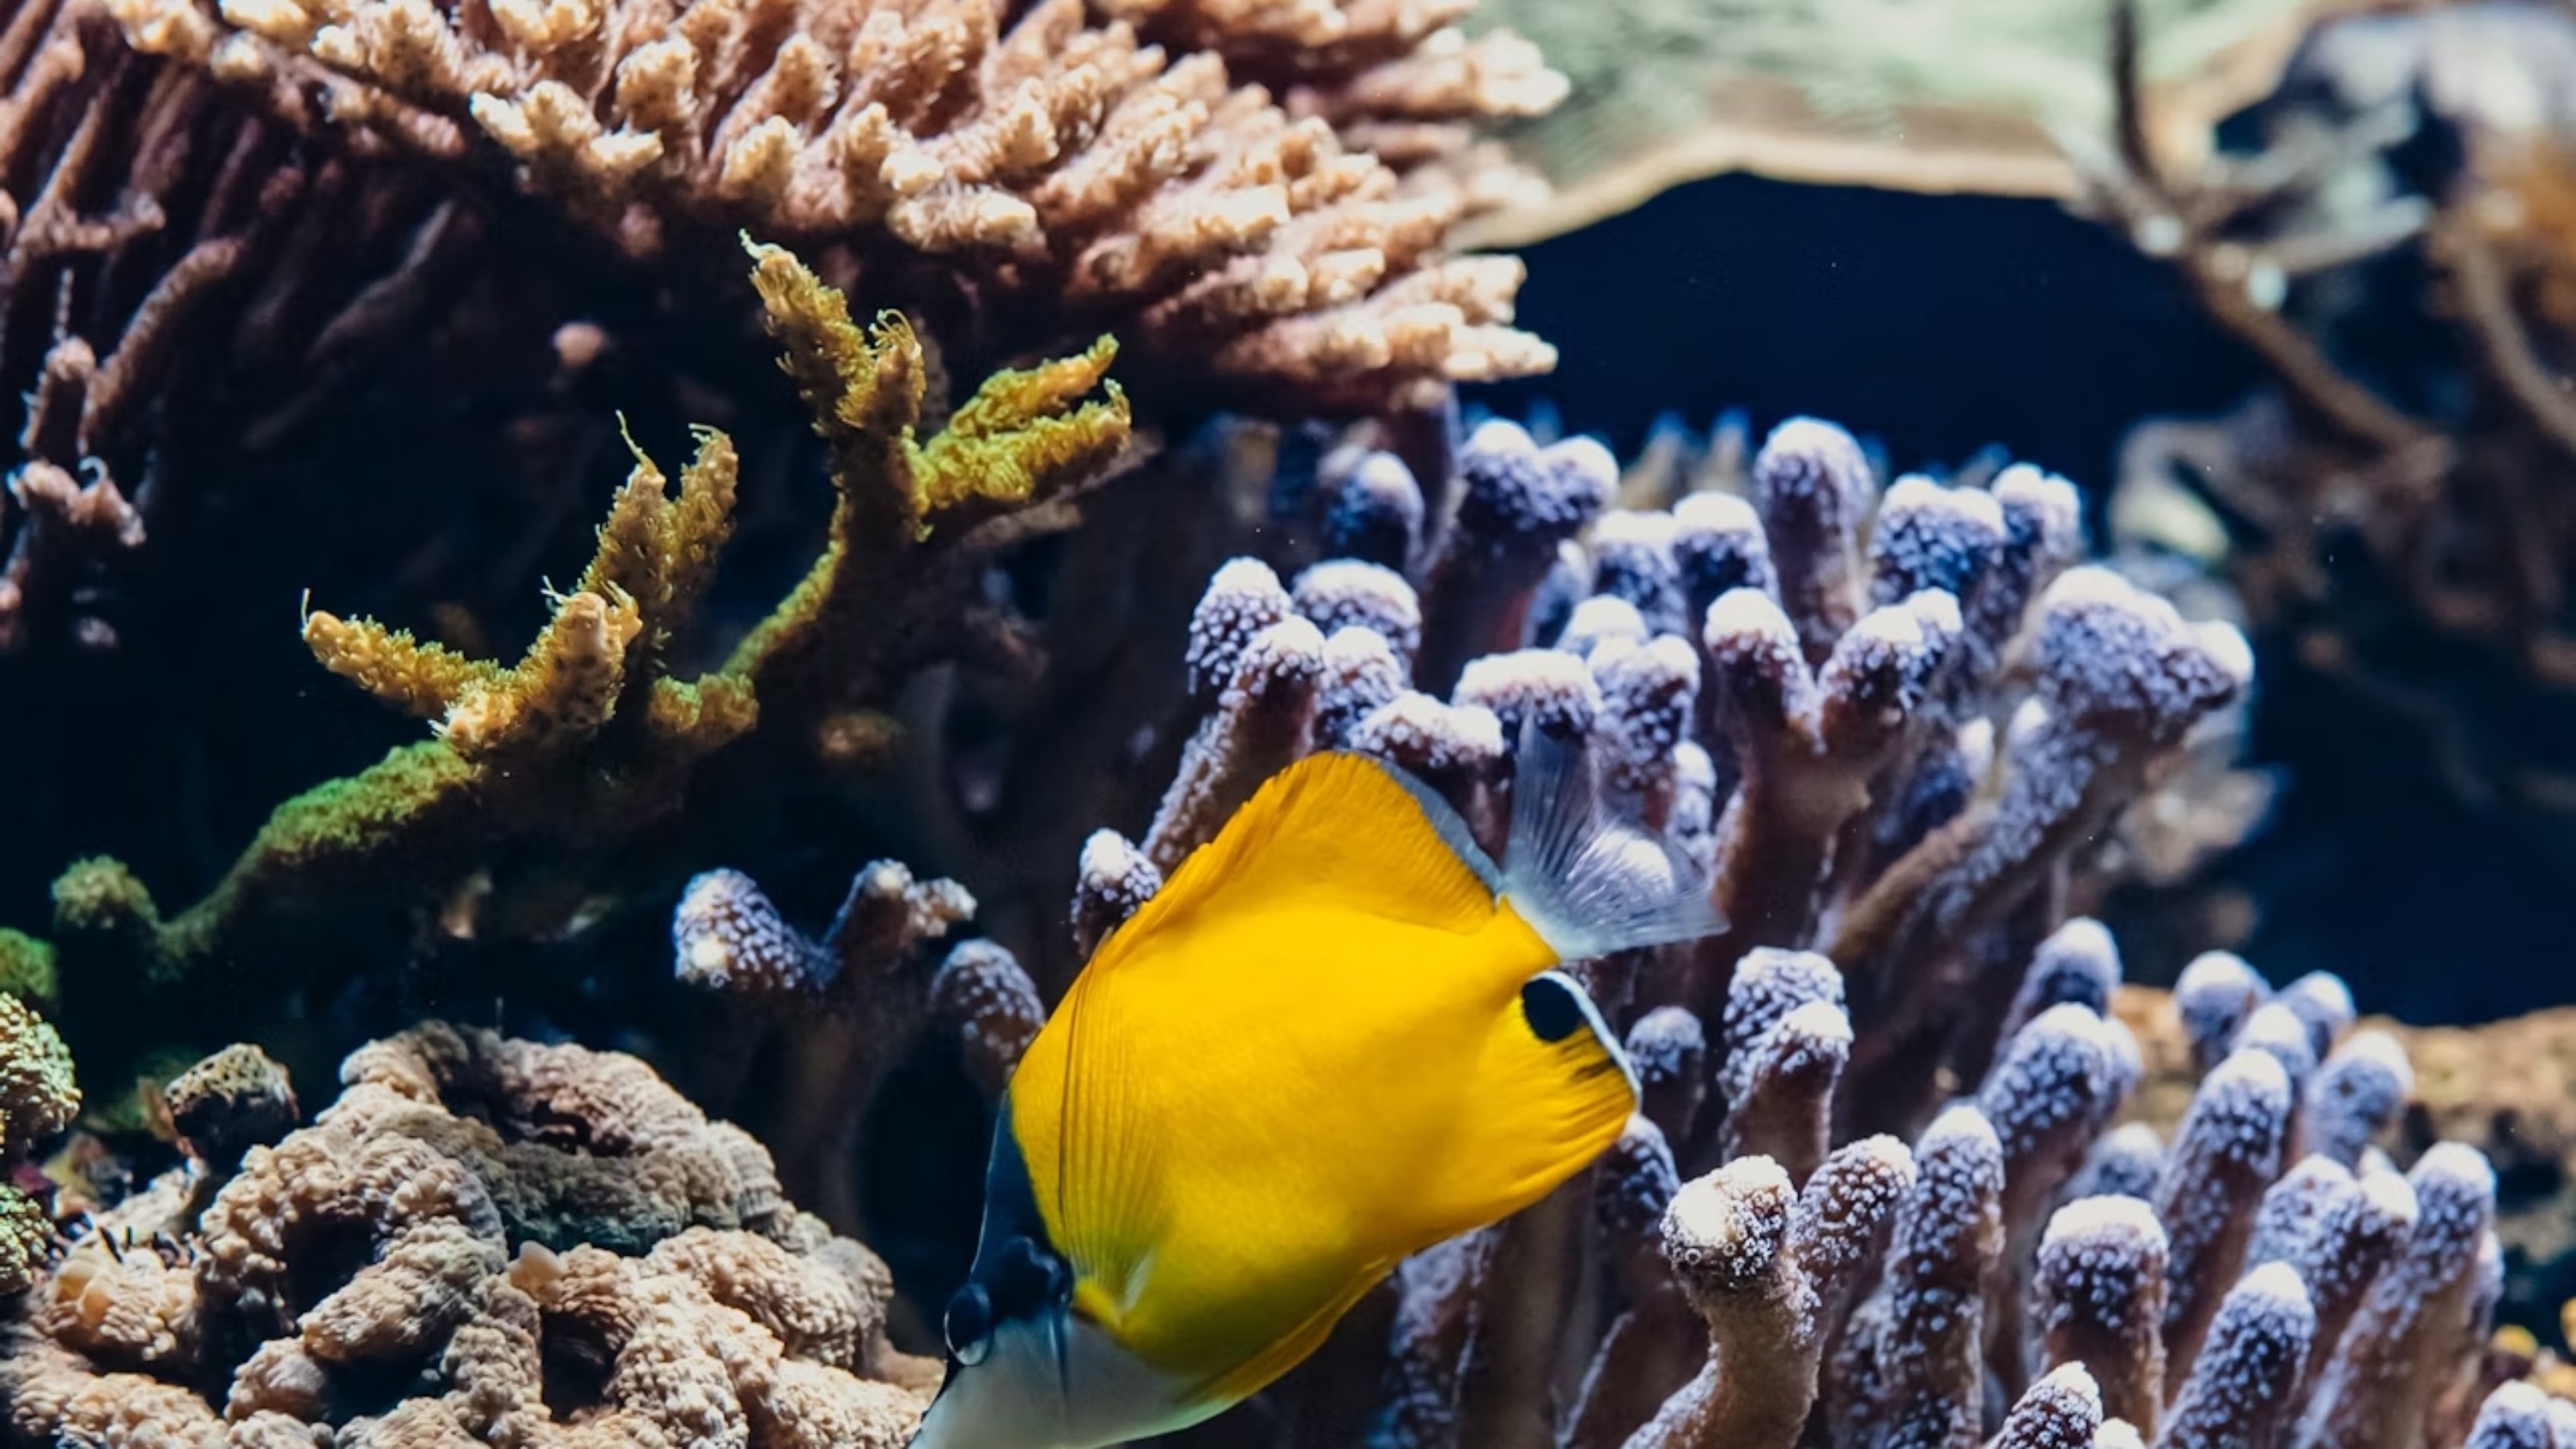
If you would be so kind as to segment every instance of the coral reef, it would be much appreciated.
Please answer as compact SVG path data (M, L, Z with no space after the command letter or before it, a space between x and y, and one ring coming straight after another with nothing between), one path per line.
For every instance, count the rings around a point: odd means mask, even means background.
M342 1067L343 1093L305 1128L261 1107L263 1093L235 1094L226 1130L189 1139L221 1144L80 1229L0 1344L0 1392L11 1442L218 1445L595 1445L694 1442L891 1449L907 1439L934 1369L896 1353L883 1338L890 1283L881 1262L783 1199L767 1152L739 1129L707 1119L633 1058L430 1024L359 1050ZM218 1061L201 1070L238 1081L240 1065Z
M1015 9L980 0L922 0L870 5L613 5L568 10L357 2L223 6L191 0L120 0L116 10L130 43L236 86L283 124L461 170L496 162L629 255L656 257L747 227L810 249L841 242L879 296L915 307L973 292L982 316L1029 346L1112 325L1159 371L1209 371L1259 406L1373 410L1423 404L1452 381L1522 375L1552 365L1550 349L1508 326L1518 262L1443 254L1449 223L1515 177L1460 129L1475 120L1545 109L1559 90L1524 44L1464 41L1434 6L1423 23L1342 21L1336 6L1299 7L1303 30L1263 18L1265 7L1130 6L1137 24L1187 51L1146 44L1126 18L1094 19L1078 0ZM1228 52L1282 57L1321 38L1296 117L1228 75ZM1378 136L1399 125L1417 163L1407 177L1335 135L1337 121Z
M1980 485L1880 479L1840 428L1804 419L1777 428L1729 491L1723 466L1620 468L1590 439L1539 443L1513 423L1484 422L1457 449L1453 512L1425 536L1425 491L1392 453L1328 458L1288 556L1308 560L1290 576L1247 557L1216 570L1187 639L1189 714L1169 787L1137 840L1101 831L1084 846L1070 915L1078 943L1104 937L1273 770L1314 748L1372 752L1425 779L1498 850L1518 741L1535 728L1579 742L1607 805L1708 867L1729 925L1718 938L1579 966L1640 1065L1647 1111L1584 1185L1405 1265L1378 1310L1273 1395L1276 1425L1362 1424L1375 1445L1537 1445L1972 1442L2004 1425L1994 1412L2039 1383L2007 1433L2046 1438L2100 1395L2149 1420L2170 1401L2195 1424L2228 1420L2229 1373L2266 1352L2282 1268L2231 1298L2258 1202L2284 1165L2295 1098L2280 1052L2351 1025L2320 983L2240 1022L2255 1045L2216 1064L2198 1116L2144 1179L2160 1253L2151 1312L2107 1321L2094 1383L2043 1360L2033 1272L2045 1226L2140 1075L2137 1044L2107 1018L2120 970L2108 933L2065 916L2114 870L2118 821L2171 783L2202 732L2225 728L2251 667L2243 640L2081 561L2078 500L2071 484L2022 466ZM2137 1325L2172 1351L2140 1370Z
M609 865L646 858L654 831L673 829L697 780L728 747L762 746L800 763L832 759L863 712L880 706L907 675L959 649L1008 646L1010 622L961 603L981 561L1003 544L1073 521L1067 501L1127 444L1127 409L1114 384L1091 403L1113 349L1105 342L1079 358L994 377L934 435L917 439L926 364L913 332L892 314L862 333L835 292L782 252L755 247L755 276L782 359L827 447L836 501L827 546L800 583L708 673L685 678L677 656L728 532L737 461L731 440L709 429L674 493L661 469L641 456L600 530L595 554L517 666L503 667L371 622L309 612L304 637L318 660L394 706L435 720L435 736L281 805L212 893L166 917L132 875L111 859L79 862L54 887L59 945L88 957L87 990L181 983L217 961L251 973L291 970L292 953L257 948L363 900L449 912L457 928L557 932L629 877Z

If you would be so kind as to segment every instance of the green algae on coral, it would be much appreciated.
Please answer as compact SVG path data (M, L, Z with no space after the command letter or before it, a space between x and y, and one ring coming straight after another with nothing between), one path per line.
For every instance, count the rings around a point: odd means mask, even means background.
M375 621L309 610L302 634L319 662L395 707L432 720L434 736L284 802L207 896L166 919L139 880L113 859L80 861L55 884L57 937L103 951L113 976L166 987L217 963L267 965L289 930L377 909L436 907L457 894L519 888L540 905L510 918L529 931L555 932L631 881L646 831L683 813L701 764L758 730L792 762L810 762L839 718L887 703L905 676L951 651L970 611L963 597L987 551L974 525L1098 478L1128 445L1130 410L1105 371L1116 349L1106 337L1078 357L992 377L937 435L918 439L928 368L911 327L891 313L862 333L842 297L782 249L753 245L754 276L781 359L826 441L835 500L827 545L808 573L713 673L683 679L674 668L730 531L739 460L729 437L705 428L677 489L642 452L600 526L594 555L516 665L472 657ZM546 860L542 881L501 879L533 857ZM36 960L35 944L0 956Z
M54 948L47 942L12 929L0 928L0 993L33 1005L50 1005L56 998L59 986Z

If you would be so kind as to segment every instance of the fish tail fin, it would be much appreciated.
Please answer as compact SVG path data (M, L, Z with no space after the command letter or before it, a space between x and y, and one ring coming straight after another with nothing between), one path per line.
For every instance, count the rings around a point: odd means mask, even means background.
M1524 725L1517 753L1509 837L1502 869L1502 893L1563 961L1577 961L1632 949L1694 939L1723 929L1725 923L1710 899L1711 881L1690 858L1665 839L1619 819L1605 807L1591 753L1533 721Z

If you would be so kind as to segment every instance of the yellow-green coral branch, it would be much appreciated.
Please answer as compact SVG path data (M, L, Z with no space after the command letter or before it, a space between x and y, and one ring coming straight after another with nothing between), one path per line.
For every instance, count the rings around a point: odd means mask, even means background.
M348 679L386 703L416 716L435 717L444 714L457 699L476 689L490 686L506 674L500 665L455 653L436 643L420 643L408 631L391 629L369 619L344 620L325 611L312 611L303 619L302 636L318 661L333 673Z

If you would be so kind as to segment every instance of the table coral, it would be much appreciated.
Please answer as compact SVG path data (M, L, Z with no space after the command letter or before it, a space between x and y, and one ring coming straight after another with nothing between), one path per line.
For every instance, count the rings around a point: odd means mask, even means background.
M1077 0L1010 8L984 0L915 0L860 6L800 3L491 8L370 0L218 6L198 0L118 0L128 40L242 87L289 124L446 162L509 161L524 181L630 253L649 255L745 226L807 246L848 242L878 270L922 277L921 292L951 295L961 286L1021 300L987 314L1025 335L1037 300L1078 329L1115 325L1157 369L1209 369L1263 404L1368 410L1424 403L1449 383L1545 371L1553 351L1507 324L1521 269L1509 259L1445 257L1440 239L1475 193L1474 180L1408 187L1374 154L1345 146L1322 115L1291 119L1261 87L1232 83L1222 51L1146 45L1126 20L1095 21ZM1349 113L1464 118L1541 108L1555 98L1534 61L1434 26L1367 28L1402 43L1336 93ZM1265 29L1249 9L1145 16L1178 33L1196 16L1225 38Z
M177 985L212 963L276 970L279 933L370 899L428 909L463 887L494 920L534 911L527 928L555 929L605 882L603 857L641 848L638 835L673 827L709 759L741 743L806 762L827 746L834 721L888 697L901 681L981 627L1008 629L961 602L979 560L1012 538L1072 521L1043 509L1096 478L1128 442L1128 410L1116 386L1102 381L1113 348L1105 341L1078 358L993 377L932 436L916 437L926 387L924 354L906 323L890 314L862 332L839 295L778 249L756 246L754 274L782 360L827 448L836 501L827 544L802 581L709 672L686 676L677 657L730 528L737 459L730 439L706 429L675 491L661 469L641 455L600 530L595 554L516 665L472 657L373 622L308 612L303 636L319 661L389 703L433 720L433 737L284 803L206 898L165 917L139 882L112 859L77 863L55 885L58 943L86 951L108 979ZM538 861L529 878L509 876L504 859Z
M10 1434L22 1441L357 1446L479 1442L531 1446L713 1441L756 1446L898 1446L908 1436L922 1399L884 1376L912 1370L883 1340L890 1281L875 1257L785 1202L767 1153L740 1130L707 1119L635 1059L431 1024L359 1050L343 1065L341 1097L307 1126L246 1152L237 1169L199 1159L82 1230L0 1349Z

